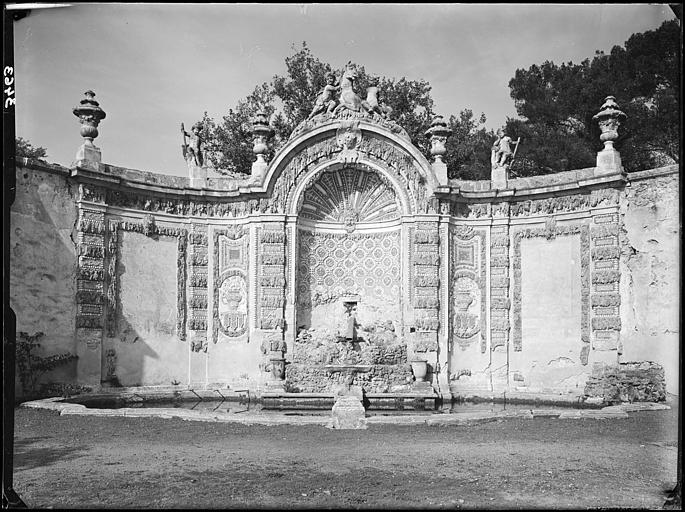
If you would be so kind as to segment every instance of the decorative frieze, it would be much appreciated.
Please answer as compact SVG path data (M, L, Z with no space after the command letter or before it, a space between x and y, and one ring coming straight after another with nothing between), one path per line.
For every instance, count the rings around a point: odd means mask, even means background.
M187 326L190 335L191 351L207 351L208 346L206 342L208 324L207 320L208 268L208 229L206 225L194 223L190 227L187 246L188 270L188 319Z
M616 190L612 189L598 189L589 193L581 194L576 194L539 199L535 199L511 203L511 208L510 213L512 217L536 215L548 215L563 212L571 212L585 210L591 208L615 205L618 204L618 194Z
M118 293L117 256L119 222L115 220L110 220L108 228L107 255L107 335L113 338L116 334L117 300Z
M101 211L96 211L80 208L77 229L78 254L76 327L95 330L101 330L103 326L103 308L105 284L105 214Z
M620 311L620 276L619 263L620 257L619 236L619 219L617 214L605 214L593 217L593 225L591 229L591 237L593 246L591 254L592 264L592 279L593 291L591 303L592 311L592 347L596 350L618 350L621 326ZM611 189L605 194L610 197L618 191Z
M285 282L285 255L286 243L285 226L281 223L264 223L258 228L259 258L258 288L257 313L257 328L271 330L283 330L284 324L285 286L280 284ZM275 278L282 277L283 282Z
M509 293L509 252L510 238L508 225L496 225L490 229L490 311L491 323L490 327L491 335L491 352L500 347L505 347L509 341L510 326L508 312L510 306ZM521 271L514 265L514 274Z
M209 199L190 199L170 198L163 196L158 196L142 192L113 190L107 189L106 194L107 205L155 213L156 212L185 217L191 216L198 217L240 218L255 213L276 213L276 205L268 198L256 198L244 200L227 202L225 199L220 201Z
M420 331L437 331L440 325L438 311L440 307L439 294L439 288L440 280L439 276L440 264L439 252L440 248L439 226L437 222L419 222L413 234L413 272L414 276L413 285L412 302L415 309L415 327Z

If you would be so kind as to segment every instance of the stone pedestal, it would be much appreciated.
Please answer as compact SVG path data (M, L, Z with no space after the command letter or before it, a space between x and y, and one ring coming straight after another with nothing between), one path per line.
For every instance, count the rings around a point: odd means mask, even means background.
M75 158L76 164L83 161L99 163L101 162L101 150L93 144L86 142L78 148Z
M441 160L437 160L431 164L432 168L435 174L440 185L448 185L447 165Z
M257 160L252 164L251 173L251 181L254 183L261 183L266 173L268 166L267 162L263 158L259 158L260 154Z
M498 166L493 168L491 174L491 189L506 189L507 185L508 175L507 168L503 166Z
M207 186L207 169L202 167L193 165L194 166L189 166L189 170L190 186L194 188L203 188Z
M619 152L614 149L613 146L608 145L603 150L597 153L597 159L595 171L595 175L601 175L618 174L623 172L623 169Z
M334 429L367 429L367 424L365 414L365 410L359 397L351 395L346 395L338 398L332 409L332 416L328 426Z
M412 392L425 395L430 395L435 393L434 389L431 383L427 381L415 381L411 387Z

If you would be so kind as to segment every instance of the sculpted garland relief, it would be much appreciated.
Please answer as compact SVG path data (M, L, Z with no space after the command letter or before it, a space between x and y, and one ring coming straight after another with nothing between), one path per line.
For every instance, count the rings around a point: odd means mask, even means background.
M452 303L451 308L451 329L453 340L464 350L473 343L478 340L477 336L480 332L481 348L482 353L486 350L486 334L487 330L486 321L485 278L485 232L466 226L457 226L451 232L451 264L452 286L450 291Z
M214 321L213 342L217 343L219 339L219 332L230 339L239 338L246 334L249 328L248 321L249 299L247 279L248 265L248 240L247 231L240 225L214 230L214 257L215 265L214 270L213 315Z

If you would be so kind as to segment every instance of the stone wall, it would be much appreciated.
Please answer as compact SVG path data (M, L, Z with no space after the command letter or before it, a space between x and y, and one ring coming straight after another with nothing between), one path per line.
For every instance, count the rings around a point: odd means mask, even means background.
M663 366L665 374L667 392L678 394L679 329L679 290L680 284L679 221L679 180L677 165L663 168L631 174L621 202L622 228L620 235L621 251L621 351L620 361L653 361Z
M31 335L39 331L45 333L36 355L45 356L69 352L75 354L77 350L74 336L76 312L76 245L74 240L77 217L74 188L68 181L68 171L56 166L45 166L39 170L23 165L17 167L16 199L11 208L9 257L10 261L10 304L17 316L17 333L24 331ZM44 381L73 382L76 378L76 363L70 363L44 376ZM22 391L18 386L17 392L20 396Z
M629 362L606 366L601 364L595 365L584 389L584 396L589 399L600 399L604 403L610 403L644 401L656 402L666 400L664 368L660 365L649 361L642 362Z
M373 368L359 377L372 391L401 390L412 382L408 362L417 357L427 358L435 371L455 394L560 393L577 397L609 396L608 386L636 400L662 397L658 383L662 367L666 391L677 392L679 257L678 176L676 167L592 179L588 170L573 171L559 178L517 182L535 188L506 190L514 198L488 189L449 191L439 198L440 215L424 204L424 209L363 230L315 229L316 222L299 226L296 219L257 211L269 197L216 190L210 201L170 180L111 167L71 170L36 162L27 162L17 172L17 199L11 210L11 301L18 318L17 331L46 332L42 354L79 353L79 361L47 376L48 380L111 385L228 384L258 390L269 376L268 363L284 340L288 341L286 382L302 391L328 390L336 377L324 367L333 360L310 360L316 353L296 339L298 329L339 330L344 295L359 294L358 333L368 345L358 361ZM380 325L391 334L389 342L370 342ZM134 180L110 185L109 178Z

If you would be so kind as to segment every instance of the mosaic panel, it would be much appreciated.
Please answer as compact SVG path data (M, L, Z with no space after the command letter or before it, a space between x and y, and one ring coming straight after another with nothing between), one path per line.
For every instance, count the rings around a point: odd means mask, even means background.
M393 303L398 301L400 289L400 236L399 231L383 233L349 234L316 233L305 231L300 231L300 255L298 267L298 303L306 306L317 305L325 297L339 296L348 293L360 293Z

